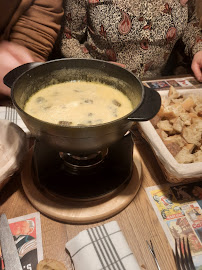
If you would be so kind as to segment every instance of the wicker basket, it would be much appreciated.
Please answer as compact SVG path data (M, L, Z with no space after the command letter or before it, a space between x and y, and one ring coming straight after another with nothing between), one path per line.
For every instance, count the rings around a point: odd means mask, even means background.
M194 182L198 180L202 180L202 162L183 164L178 163L166 147L150 121L144 122L138 122L138 128L140 132L145 139L150 145L155 156L167 180L172 183L181 183ZM202 95L202 89L190 89L188 90L178 90L181 94L186 95L193 94ZM160 95L167 95L168 91L159 91Z

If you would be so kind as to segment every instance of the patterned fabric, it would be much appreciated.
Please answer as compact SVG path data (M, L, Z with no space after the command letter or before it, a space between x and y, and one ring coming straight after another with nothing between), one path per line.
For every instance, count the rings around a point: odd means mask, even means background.
M185 52L192 57L197 51L202 50L202 35L196 15L195 10L195 0L189 0L187 4L181 4L179 0L154 0L150 1L146 0L66 0L65 25L61 43L61 51L63 56L69 58L73 57L78 58L93 58L117 62L125 65L125 67L133 72L141 78L148 78L160 75L163 68L177 40L181 38L186 45Z
M27 136L31 136L31 134L29 130L27 128L25 124L18 113L17 113L16 109L12 106L0 106L0 121L3 120L8 120L8 121L13 123L17 125L26 133L27 133Z

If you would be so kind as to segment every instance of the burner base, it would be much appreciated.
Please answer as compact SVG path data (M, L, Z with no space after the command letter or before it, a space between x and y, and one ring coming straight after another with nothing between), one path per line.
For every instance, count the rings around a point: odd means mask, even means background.
M75 170L75 173L67 170L66 166L63 159L61 159L59 153L50 148L48 148L42 143L36 142L34 149L34 155L33 162L36 176L35 184L40 188L56 196L59 196L73 200L80 201L98 200L109 197L123 189L131 177L133 169L133 142L130 133L117 143L113 145L108 149L108 153L98 167L85 169L79 171Z
M28 198L35 208L45 215L55 220L71 224L88 224L102 221L115 215L122 211L135 197L141 185L142 179L141 174L142 168L139 154L134 145L133 158L133 170L131 178L127 183L123 189L106 200L101 199L93 201L83 201L81 204L81 201L73 201L67 198L63 198L57 195L50 193L36 185L36 176L33 169L32 163L33 151L33 147L30 151L27 158L23 168L21 177L22 181L22 185L25 193Z

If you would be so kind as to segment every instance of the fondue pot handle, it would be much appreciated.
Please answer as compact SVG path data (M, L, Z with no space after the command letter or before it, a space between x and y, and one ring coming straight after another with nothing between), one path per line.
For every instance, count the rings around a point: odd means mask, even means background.
M139 107L128 117L128 120L135 121L146 121L152 119L158 112L160 108L161 104L161 99L160 95L157 91L150 88L144 87L145 92L144 95L143 100Z
M33 68L42 64L44 63L40 62L30 62L32 63L27 63L17 67L6 74L3 79L4 84L10 88L11 88L15 80L19 77L25 72Z

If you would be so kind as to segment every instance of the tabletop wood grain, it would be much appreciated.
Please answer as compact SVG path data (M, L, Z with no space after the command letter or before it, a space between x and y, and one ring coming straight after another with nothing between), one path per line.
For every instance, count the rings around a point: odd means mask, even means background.
M172 251L165 234L150 203L145 190L146 187L156 185L160 183L165 183L166 181L162 172L151 149L144 139L140 136L136 141L136 148L141 155L142 169L142 184L139 191L131 203L122 211L118 214L110 218L99 223L95 223L88 225L75 225L62 223L49 218L41 214L42 239L44 255L44 258L49 258L58 260L64 263L68 270L71 270L71 263L68 255L65 249L65 243L76 235L81 231L92 226L95 226L113 220L117 221L122 231L142 270L156 270L157 268L145 240L152 240L155 251L161 270L176 270ZM10 179L10 180L0 192L0 213L5 213L8 219L32 213L38 211L29 202L23 190L20 177L20 173L19 172Z

